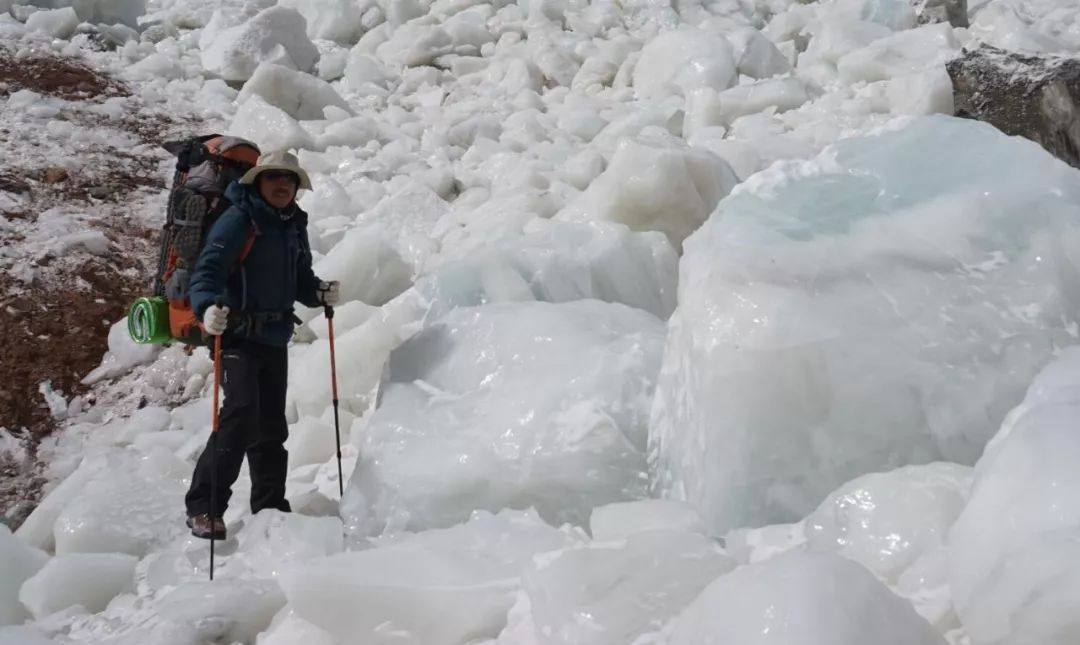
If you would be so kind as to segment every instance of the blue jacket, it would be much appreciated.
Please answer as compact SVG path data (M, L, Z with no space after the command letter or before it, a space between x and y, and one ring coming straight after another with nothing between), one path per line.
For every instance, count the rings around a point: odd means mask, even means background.
M242 185L234 182L226 189L225 196L232 204L211 227L191 277L189 295L193 310L200 319L218 295L223 295L230 310L229 334L276 346L287 345L293 333L292 307L298 301L307 306L318 308L317 291L320 280L313 274L311 253L306 228L308 215L294 205L292 217L285 218L262 199L253 185ZM236 263L251 230L256 235L251 250L241 264Z

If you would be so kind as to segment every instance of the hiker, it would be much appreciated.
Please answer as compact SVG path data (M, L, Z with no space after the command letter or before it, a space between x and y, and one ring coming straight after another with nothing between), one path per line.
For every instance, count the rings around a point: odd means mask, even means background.
M297 321L293 311L294 301L310 307L335 306L339 298L339 282L321 280L314 275L306 228L308 217L294 202L298 189L311 189L310 181L294 155L282 151L259 155L255 166L226 188L225 196L232 204L211 227L191 277L189 295L192 309L208 335L221 336L224 403L221 408L216 439L212 438L198 460L186 498L187 523L195 537L225 539L224 512L246 454L252 482L250 502L253 514L266 508L292 511L284 493L287 468L285 400L287 384L287 347ZM211 448L216 442L216 508L211 509ZM215 300L223 297L224 306L215 305Z

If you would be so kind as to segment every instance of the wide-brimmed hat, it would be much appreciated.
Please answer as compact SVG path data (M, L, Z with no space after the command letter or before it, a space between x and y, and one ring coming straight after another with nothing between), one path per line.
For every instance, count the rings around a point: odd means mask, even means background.
M260 173L273 170L283 170L295 173L299 179L299 189L312 189L308 175L300 166L296 156L286 151L276 151L263 154L258 158L255 166L247 171L239 180L239 184L253 184Z

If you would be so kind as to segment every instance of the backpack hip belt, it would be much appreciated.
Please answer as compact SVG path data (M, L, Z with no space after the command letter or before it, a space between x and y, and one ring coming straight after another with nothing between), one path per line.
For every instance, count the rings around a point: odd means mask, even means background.
M259 333L264 325L272 323L291 322L297 325L302 324L302 320L295 314L292 308L283 310L246 311L230 312L228 326L232 328L246 327L249 332Z

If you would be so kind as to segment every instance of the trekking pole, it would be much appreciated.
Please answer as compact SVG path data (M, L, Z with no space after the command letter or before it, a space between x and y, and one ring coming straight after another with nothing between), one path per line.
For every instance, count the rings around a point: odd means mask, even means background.
M339 403L337 386L336 371L335 341L333 324L334 312L333 307L326 305L324 310L328 325L331 371L332 393L332 402L334 415L337 462L339 478L339 493L343 498L343 482L339 414Z
M214 373L213 396L212 431L209 446L211 452L210 459L210 511L209 515L210 525L210 558L209 579L213 582L214 576L215 544L216 538L216 512L217 490L216 453L217 434L219 425L219 394L221 363L221 334L217 334L214 341ZM224 306L224 296L216 296L215 304L219 309Z

